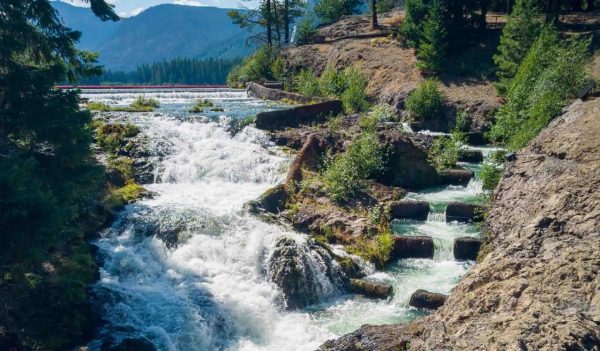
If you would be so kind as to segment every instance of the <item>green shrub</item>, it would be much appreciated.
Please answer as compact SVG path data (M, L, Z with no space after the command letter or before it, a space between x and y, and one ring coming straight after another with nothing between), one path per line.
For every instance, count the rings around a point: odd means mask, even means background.
M429 79L422 82L410 95L406 100L406 108L410 114L412 119L416 121L422 121L433 118L433 117L441 112L445 98L443 94L438 87L438 81L433 79Z
M90 101L87 105L87 109L91 111L100 111L105 112L110 111L112 110L110 106L104 103Z
M448 169L455 167L458 161L459 161L460 149L464 142L464 135L458 132L453 132L449 138L439 138L435 139L428 153L428 160L433 167L439 172L442 172Z
M333 97L338 97L342 95L344 91L348 88L348 83L345 75L343 71L339 71L332 67L328 65L324 71L319 79L319 81L322 93L326 96Z
M381 232L374 238L361 238L348 248L348 252L359 256L375 264L378 268L382 268L390 258L394 243L393 236L389 228Z
M301 45L310 43L313 39L317 32L316 27L314 23L314 19L311 17L305 17L300 23L297 28L297 31L295 41L297 44Z
M366 91L367 81L359 70L356 67L352 66L344 69L343 74L346 84L346 88L340 97L342 101L345 113L354 113L366 111L370 106L367 100Z
M482 182L482 186L484 190L493 191L499 183L501 177L502 171L502 167L496 164L492 163L484 163L480 171L479 176Z
M115 158L110 158L108 162L108 167L116 170L123 174L126 183L131 183L134 179L135 171L133 166L134 162L130 157L122 156Z
M542 32L521 64L515 77L509 86L507 94L507 103L498 110L495 123L492 128L490 135L493 140L505 143L510 150L516 150L524 146L531 140L573 99L588 79L586 68L589 57L588 49L589 41L575 38L561 40L558 33L554 29L545 28Z
M252 55L244 59L241 65L234 67L230 72L227 79L228 84L233 87L243 87L247 83L252 81L257 82L276 79L273 72L273 64L275 60L275 53L273 49L267 46L262 46Z
M320 83L318 79L314 73L310 70L302 70L297 77L297 86L299 93L307 97L323 96L322 95Z
M328 164L324 174L324 179L325 189L329 196L335 201L342 201L347 199L358 191L363 185L362 181L376 175L383 170L384 164L384 152L375 133L365 132L356 138L344 153L338 155Z
M362 130L370 132L375 132L377 124L391 121L395 119L396 115L393 109L390 105L386 104L378 104L367 114L362 115L359 119L358 123Z
M203 113L206 108L210 108L214 107L214 104L210 101L201 99L197 101L195 105L191 108L189 110L190 113Z
M356 0L321 0L315 5L314 9L315 13L319 18L323 24L327 24L338 21L342 16L355 14L360 3L360 1Z
M456 112L455 123L455 130L462 132L467 132L469 129L469 118L468 113L464 110L459 110Z
M130 112L150 112L155 110L153 109L160 107L160 104L158 100L150 98L146 98L142 96L138 96L130 106L124 110Z
M140 130L137 126L130 123L125 124L99 124L96 130L96 140L98 145L111 155L116 155L127 143L127 139L134 137L139 134Z
M138 184L132 182L122 187L117 189L113 189L109 191L108 195L106 195L103 202L105 209L109 211L113 211L117 210L121 208L127 204L132 203L142 198L148 194L147 190L145 188Z

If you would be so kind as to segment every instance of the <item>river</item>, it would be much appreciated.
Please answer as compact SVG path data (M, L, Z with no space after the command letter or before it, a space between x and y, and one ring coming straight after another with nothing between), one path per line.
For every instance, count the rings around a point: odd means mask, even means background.
M101 339L109 335L114 338L145 337L160 350L200 351L211 350L313 350L326 340L354 330L362 325L407 322L425 313L406 306L411 293L419 288L448 294L474 262L455 262L450 251L454 237L479 234L476 228L470 224L447 223L442 218L445 204L452 200L475 201L481 193L481 183L475 179L466 187L447 187L419 193L411 193L408 197L431 201L434 211L427 222L394 222L393 229L400 235L430 235L436 240L435 259L408 259L391 264L385 271L374 273L372 277L394 285L394 297L387 301L373 300L354 295L338 295L303 310L291 311L283 309L281 294L265 275L265 262L277 238L286 234L302 243L304 236L276 225L263 222L243 211L243 205L283 180L291 157L271 143L262 131L249 126L234 136L225 130L222 115L241 118L281 106L249 98L241 91L148 92L144 96L159 99L161 107L154 113L128 113L125 118L139 127L148 136L150 147L166 150L155 171L155 183L145 186L156 195L126 207L96 241L101 278L93 288L96 304L105 322L98 339L89 346L93 350L100 349ZM125 91L84 92L83 97L115 105L131 103L137 94ZM208 99L226 110L207 114L208 119L189 114L187 110L197 98Z

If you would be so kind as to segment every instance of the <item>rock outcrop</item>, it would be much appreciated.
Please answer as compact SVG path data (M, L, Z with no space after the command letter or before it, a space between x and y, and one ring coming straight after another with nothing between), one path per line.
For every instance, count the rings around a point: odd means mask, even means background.
M435 310L441 307L445 302L448 296L443 294L430 292L422 289L419 289L412 294L409 301L409 305L413 307L427 309Z
M254 82L248 83L247 89L248 95L257 98L267 100L276 101L285 100L297 103L306 104L317 102L322 102L326 99L315 97L306 97L300 94L291 92L283 91L279 85L274 85L264 84L262 85Z
M481 261L462 280L442 307L432 315L409 324L377 327L365 326L351 334L323 345L320 350L586 350L598 350L600 346L600 204L600 99L572 104L564 115L556 119L525 148L516 154L515 160L507 163L500 183L494 194L494 203L486 222L487 241L483 249Z
M272 252L267 262L267 273L270 278L282 291L286 307L290 309L299 308L323 301L338 294L347 284L347 278L342 268L335 260L329 251L311 241L301 242L289 237L283 237L278 239Z

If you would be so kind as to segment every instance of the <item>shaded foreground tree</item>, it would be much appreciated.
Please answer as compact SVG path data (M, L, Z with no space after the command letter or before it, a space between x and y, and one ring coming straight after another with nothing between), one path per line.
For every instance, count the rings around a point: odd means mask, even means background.
M93 257L83 235L83 222L94 202L102 172L92 158L90 149L91 137L89 112L79 110L77 93L60 91L53 88L57 82L69 81L74 82L79 78L100 73L99 68L94 65L97 55L77 50L75 44L81 34L63 26L49 0L1 0L0 5L0 116L0 267L3 288L0 293L4 308L13 312L0 314L0 326L8 333L16 333L16 339L37 349L62 350L81 340L86 332L86 323L90 322L89 309L85 307L87 299L86 284L92 281L95 273ZM93 12L103 20L118 20L112 7L103 0L88 0Z

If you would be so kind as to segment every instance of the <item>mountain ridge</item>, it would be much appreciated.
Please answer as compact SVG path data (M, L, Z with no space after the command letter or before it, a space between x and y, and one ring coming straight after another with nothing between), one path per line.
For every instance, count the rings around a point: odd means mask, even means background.
M53 5L67 26L83 33L78 46L82 49L100 52L100 63L110 70L132 70L141 65L177 58L234 58L246 56L252 52L252 46L246 46L246 39L252 34L232 24L227 14L230 9L211 7L200 7L170 4L155 5L134 16L125 18L118 22L102 22L93 15L89 9L76 7L69 4L56 1Z

